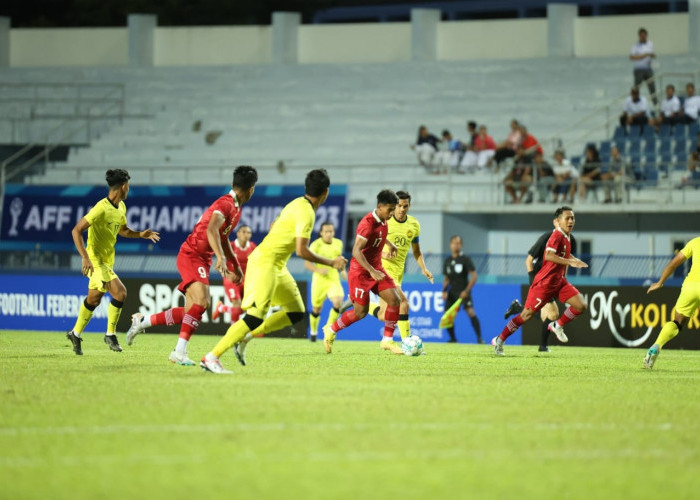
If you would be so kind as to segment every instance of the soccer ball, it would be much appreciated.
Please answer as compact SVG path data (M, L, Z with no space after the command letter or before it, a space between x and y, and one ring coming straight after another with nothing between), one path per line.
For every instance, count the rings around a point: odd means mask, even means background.
M423 346L422 339L415 335L411 335L402 340L401 348L405 356L417 356L423 354Z

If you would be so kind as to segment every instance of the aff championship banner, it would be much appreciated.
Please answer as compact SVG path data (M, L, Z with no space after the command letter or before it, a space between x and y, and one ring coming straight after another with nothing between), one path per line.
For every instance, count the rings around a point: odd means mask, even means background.
M589 308L584 314L566 325L565 330L569 340L568 345L579 346L647 348L652 345L663 325L673 319L675 303L680 292L680 287L664 287L650 294L646 293L647 287L608 287L576 286L586 298ZM679 334L665 348L700 349L700 311L696 311L695 316L688 321ZM538 345L540 340L541 324L538 316L524 325L523 343ZM524 285L521 290L523 301L527 294L528 288ZM553 335L550 341L554 345L556 341ZM559 303L559 309L563 312L563 307Z
M95 203L106 196L108 191L106 186L28 186L17 184L7 184L0 235L0 245L5 249L35 249L37 244L48 250L74 250L70 231ZM161 240L156 246L145 240L117 238L117 252L176 252L202 214L213 201L229 191L231 187L221 186L143 186L133 185L125 203L127 207L127 224L134 230L150 228L161 233ZM241 223L251 226L254 242L260 242L283 207L291 200L304 194L304 186L261 185L256 187L254 196L242 209ZM331 186L328 199L317 211L314 231L318 232L322 223L331 222L336 226L336 237L344 240L347 206L346 185Z

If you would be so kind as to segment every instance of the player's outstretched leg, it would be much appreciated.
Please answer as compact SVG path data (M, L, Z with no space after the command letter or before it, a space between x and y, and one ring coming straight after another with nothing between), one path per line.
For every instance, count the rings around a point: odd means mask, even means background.
M77 355L83 355L82 347L81 346L82 342L82 338L76 335L73 330L67 332L66 338L71 341L74 353Z
M324 336L323 342L326 353L332 353L333 344L336 338L338 331L352 324L361 319L356 313L354 308L347 310L331 325L326 324L323 328Z
M659 354L664 345L678 334L682 325L682 321L675 320L668 322L664 325L655 342L649 349L644 359L644 368L652 369Z
M149 327L162 325L171 326L177 324L181 324L185 315L185 311L184 307L175 307L164 311L150 315L145 315L139 312L132 315L132 323L130 328L127 333L127 345L132 345L136 336L140 333L143 333Z
M395 354L402 354L402 350L394 343L393 338L394 333L399 316L399 305L394 306L387 305L385 313L385 324L383 338L380 343L380 347L385 350L388 350Z
M491 340L491 344L494 348L495 355L504 355L504 350L503 348L505 340L511 335L526 321L520 313L513 318L508 322L499 336L495 337ZM523 311L528 313L527 320L531 315L530 309Z

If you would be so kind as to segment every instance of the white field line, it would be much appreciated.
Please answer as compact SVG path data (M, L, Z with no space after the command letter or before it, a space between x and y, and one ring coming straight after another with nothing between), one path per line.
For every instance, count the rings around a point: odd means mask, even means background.
M339 463L394 462L404 460L419 461L462 460L493 461L507 459L527 460L535 464L542 461L632 460L636 462L642 460L692 460L698 458L698 450L668 450L661 448L649 448L640 443L640 448L632 448L556 449L539 451L503 449L477 450L469 449L412 450L353 452L354 451L293 453L285 454L278 451L262 454L251 451L236 453L222 453L215 456L199 454L117 455L90 455L47 457L0 457L0 467L21 468L68 466L88 467L93 466L154 465L160 466L204 464L213 461L231 463L258 463L262 462L287 464L316 462L321 463Z
M0 427L0 436L89 434L93 435L108 434L140 434L179 433L183 434L196 433L217 433L230 431L263 432L314 431L318 430L339 431L361 431L387 427L386 423L294 423L282 422L260 423L233 423L208 424L109 425L63 426L10 426ZM669 431L673 429L673 423L599 423L577 422L523 424L519 423L490 421L492 422L430 422L394 423L387 426L392 430L442 431L447 430L472 429L496 430L569 431L619 431L623 430L646 431Z

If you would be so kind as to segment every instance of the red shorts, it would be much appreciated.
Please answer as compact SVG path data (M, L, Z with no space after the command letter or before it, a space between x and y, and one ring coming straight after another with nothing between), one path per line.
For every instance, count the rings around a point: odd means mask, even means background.
M176 264L182 280L177 289L184 294L189 285L195 282L200 282L208 286L209 284L209 274L212 263L212 256L206 256L193 252L187 246L182 245L178 254Z
M236 300L241 301L243 297L244 290L244 286L243 282L235 284L225 277L223 280L223 285L227 295L231 302L236 301Z
M387 289L396 288L394 281L381 267L377 269L385 273L385 278L379 282L375 281L365 269L358 266L351 266L348 275L348 281L349 293L351 302L361 305L365 305L369 304L370 298L370 291L378 294L382 291Z
M579 294L580 292L566 280L563 280L552 283L540 282L531 286L528 293L524 308L537 312L548 303L556 298L562 303Z

